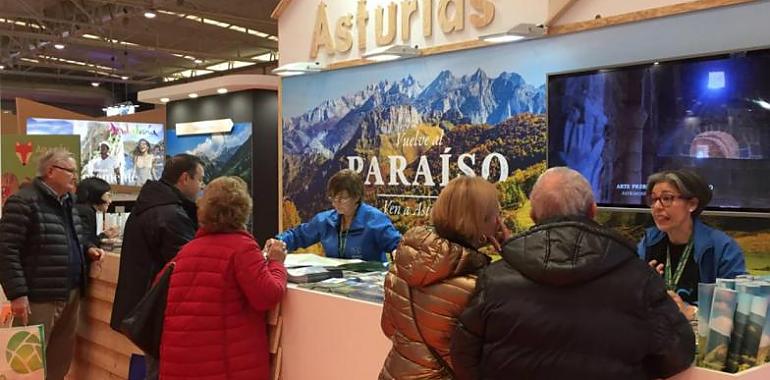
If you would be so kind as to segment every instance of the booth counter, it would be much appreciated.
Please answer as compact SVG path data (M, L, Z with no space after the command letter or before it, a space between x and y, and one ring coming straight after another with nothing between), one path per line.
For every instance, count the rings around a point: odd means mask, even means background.
M381 333L380 318L382 308L380 304L300 288L291 284L280 309L280 315L274 314L268 318L271 324L271 352L275 355L277 365L274 372L274 380L361 380L376 379L391 345L390 341ZM132 343L109 327L109 322L118 274L120 256L109 252L103 260L92 267L90 285L82 305L75 360L68 376L70 380L98 379L115 380L128 378L129 362L132 353L141 353ZM763 380L770 379L770 363L735 375L698 368L692 368L672 378L676 380Z
M140 350L124 336L111 329L109 325L112 308L117 283L120 255L113 253L107 253L101 262L92 264L87 292L81 304L81 314L77 332L76 353L68 377L71 380L101 379L108 380L128 379L130 358L132 353L142 354Z

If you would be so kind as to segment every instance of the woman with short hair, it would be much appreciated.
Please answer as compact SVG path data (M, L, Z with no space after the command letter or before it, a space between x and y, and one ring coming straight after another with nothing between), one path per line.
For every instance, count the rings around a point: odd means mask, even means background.
M389 217L376 208L363 202L363 182L357 173L349 169L344 169L332 176L328 182L326 193L333 208L316 214L310 221L280 233L276 239L284 243L288 251L304 248L320 242L323 247L325 256L329 257L370 261L386 262L386 255L395 249L401 239L401 234L393 225ZM271 239L265 245L270 247L275 241Z
M265 257L251 234L246 231L245 224L252 211L252 201L245 182L237 177L219 177L207 185L203 196L198 202L198 220L201 226L193 240L183 247L173 261L175 265L171 276L160 350L160 380L182 380L218 379L237 380L269 380L269 357L266 327L266 313L280 302L286 289L287 274L283 263L285 256L284 251L273 249Z
M464 310L476 283L476 274L489 263L490 258L477 250L490 243L499 248L498 242L511 235L500 221L498 195L495 185L479 177L461 176L451 181L442 191L433 206L431 217L432 226L416 226L407 231L395 254L393 263L385 281L385 297L381 323L383 331L393 341L393 347L387 357L379 377L381 380L400 379L453 379L449 355L450 339L456 327L459 314Z
M707 226L698 218L712 198L712 190L704 179L694 172L685 170L671 170L655 173L649 177L646 191L647 203L650 207L655 226L646 230L644 236L638 245L638 255L663 275L667 288L689 303L697 303L697 282L714 283L717 278L733 278L746 272L744 256L737 242L721 231Z

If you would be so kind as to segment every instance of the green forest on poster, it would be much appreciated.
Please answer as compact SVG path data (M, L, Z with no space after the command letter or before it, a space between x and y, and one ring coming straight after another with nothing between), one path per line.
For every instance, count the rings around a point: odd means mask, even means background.
M37 175L36 171L40 156L46 151L52 148L63 148L72 153L74 157L80 157L80 139L78 135L3 135L2 143L0 147L1 157L0 170L2 174L2 204L4 204L7 198L14 193L22 186L31 182ZM77 158L76 163L79 167L80 163Z
M671 52L634 51L634 56L580 48L553 39L515 44L500 45L398 61L367 65L283 79L281 95L282 230L310 220L317 212L331 208L325 192L328 179L342 168L358 170L365 181L364 201L387 214L402 233L414 225L428 223L433 202L447 182L458 175L478 175L495 183L500 193L501 215L516 234L531 228L529 193L539 174L545 171L547 146L546 90L547 75L610 65L628 65L637 61L671 57ZM770 219L745 216L709 216L702 217L705 223L723 231L736 240L744 252L747 270L753 274L770 274ZM641 239L644 229L653 225L649 210L641 208L641 200L638 207L627 211L605 211L596 219L626 234L634 244ZM311 247L302 251L321 252L321 247ZM707 47L699 47L698 54L708 54ZM578 35L568 39L583 40Z

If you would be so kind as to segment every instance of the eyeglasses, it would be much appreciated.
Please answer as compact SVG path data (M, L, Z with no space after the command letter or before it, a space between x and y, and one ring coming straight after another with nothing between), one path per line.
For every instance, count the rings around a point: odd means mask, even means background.
M67 168L60 166L56 165L52 165L52 167L65 171L71 174L75 174L76 170L75 168Z
M344 203L349 202L353 198L349 196L344 196L338 195L336 196L330 196L326 198L332 203Z
M647 196L646 199L647 205L652 208L659 200L663 207L667 208L671 206L676 199L690 199L690 197L681 196L681 195L668 194L664 194L658 197L652 196Z

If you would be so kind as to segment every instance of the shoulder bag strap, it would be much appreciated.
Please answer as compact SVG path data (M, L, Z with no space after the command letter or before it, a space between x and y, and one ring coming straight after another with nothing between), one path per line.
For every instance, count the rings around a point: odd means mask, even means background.
M415 327L423 342L423 343L433 356L449 375L451 379L455 379L454 373L452 369L449 365L442 357L432 346L428 344L424 336L421 331L419 324L417 320L417 316L415 310L412 294L412 286L407 286L409 293L409 303Z

